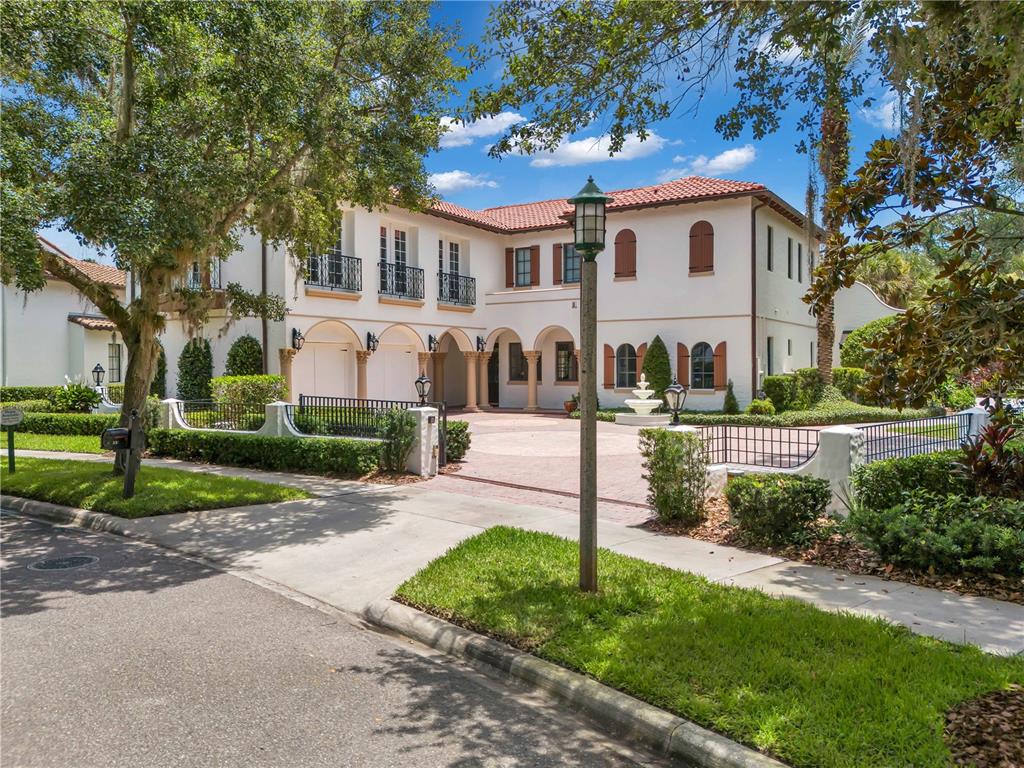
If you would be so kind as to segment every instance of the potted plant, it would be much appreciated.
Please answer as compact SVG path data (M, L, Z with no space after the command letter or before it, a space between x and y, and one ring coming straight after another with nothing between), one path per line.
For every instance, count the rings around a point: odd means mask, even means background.
M564 401L563 405L567 414L570 414L577 410L579 405L579 393L574 393L570 399Z

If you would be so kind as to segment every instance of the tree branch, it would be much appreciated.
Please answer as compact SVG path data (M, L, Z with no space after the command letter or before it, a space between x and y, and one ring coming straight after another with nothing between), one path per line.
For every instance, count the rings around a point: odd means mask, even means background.
M45 249L40 249L42 265L50 274L70 284L92 303L124 333L124 329L131 323L130 312L123 306L115 293L107 286L97 282L75 267L64 258Z

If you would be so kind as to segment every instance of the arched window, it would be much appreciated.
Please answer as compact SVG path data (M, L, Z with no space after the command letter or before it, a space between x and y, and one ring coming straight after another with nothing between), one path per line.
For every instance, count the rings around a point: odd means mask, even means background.
M691 356L691 389L714 389L714 356L712 348L709 344L702 342L694 346Z
M622 344L617 348L615 357L616 365L616 388L634 388L637 383L637 357L635 348L629 344Z
M689 270L690 274L697 273L712 272L714 268L714 233L712 225L708 222L703 220L697 222L691 227L689 235Z
M636 237L633 231L629 229L625 229L618 232L614 240L615 252L614 266L615 270L615 277L636 277Z

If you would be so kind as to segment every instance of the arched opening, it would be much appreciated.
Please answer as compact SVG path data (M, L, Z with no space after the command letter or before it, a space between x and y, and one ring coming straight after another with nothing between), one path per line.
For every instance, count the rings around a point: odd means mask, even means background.
M491 332L487 337L486 348L491 354L487 364L487 402L493 407L522 408L526 405L527 397L525 376L520 380L521 371L516 368L523 348L522 340L518 333L508 328L500 328Z
M538 404L540 408L558 409L577 392L579 385L578 346L572 333L563 326L553 325L544 329L537 335L533 348L541 353L537 363L538 373Z
M358 335L349 325L337 320L326 320L316 324L304 333L305 340L301 350L297 351L292 363L290 398L297 402L299 395L310 395L334 397L355 397L357 388L356 377L356 352L363 348Z
M636 388L637 383L637 356L636 349L629 343L619 345L615 354L615 388L628 389Z
M469 366L478 365L477 361L466 357L466 353L474 351L475 346L466 332L457 328L450 328L438 337L438 346L433 358L431 371L432 385L432 398L444 402L450 407L475 407L476 403L470 403L468 395L470 386L468 380ZM473 371L475 377L478 371ZM478 386L474 381L474 388Z
M714 389L715 385L714 368L714 354L710 344L701 342L694 346L691 356L691 389Z
M389 327L378 335L378 348L370 357L367 368L368 396L375 399L410 401L418 399L414 383L419 374L419 360L418 353L425 351L425 346L421 337L409 327L401 324L397 324Z

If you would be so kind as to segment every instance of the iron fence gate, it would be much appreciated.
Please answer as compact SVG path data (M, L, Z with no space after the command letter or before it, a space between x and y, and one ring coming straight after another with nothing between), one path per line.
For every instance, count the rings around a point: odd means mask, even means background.
M795 468L807 462L818 450L818 430L814 429L728 425L698 426L709 464L728 464L785 469Z

